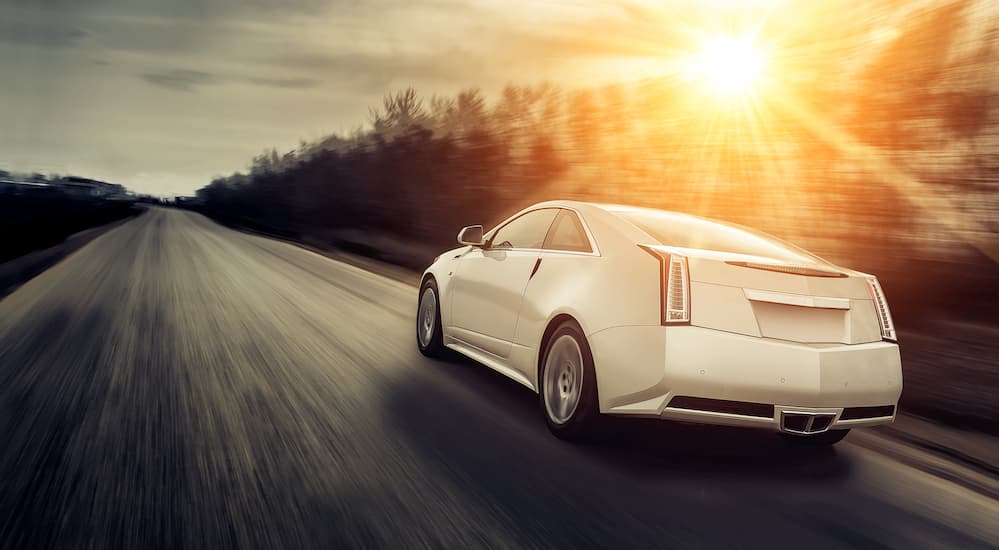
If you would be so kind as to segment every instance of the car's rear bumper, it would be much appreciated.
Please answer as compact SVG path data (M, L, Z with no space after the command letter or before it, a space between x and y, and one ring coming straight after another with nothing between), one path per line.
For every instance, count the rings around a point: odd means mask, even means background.
M822 431L892 422L903 383L898 346L890 341L851 345L835 344L805 344L742 335L692 326L670 327L631 326L608 329L589 336L596 368L601 411L605 413L639 415L718 424L762 427L792 431L803 425L813 425ZM812 416L820 420L807 422Z

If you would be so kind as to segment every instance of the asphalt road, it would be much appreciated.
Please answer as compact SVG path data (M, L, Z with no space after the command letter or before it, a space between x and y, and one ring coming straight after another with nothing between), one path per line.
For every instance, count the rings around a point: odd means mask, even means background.
M461 360L435 361L422 358L414 344L415 289L287 244L230 230L190 212L155 209L108 232L0 301L0 547L96 548L605 547L973 548L999 544L998 502L850 443L819 455L790 452L770 434L642 422L612 422L605 437L588 445L566 444L548 435L532 393L485 368Z

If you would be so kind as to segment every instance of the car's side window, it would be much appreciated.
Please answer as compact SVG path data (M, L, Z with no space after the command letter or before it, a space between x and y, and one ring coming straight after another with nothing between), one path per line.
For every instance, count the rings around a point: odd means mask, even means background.
M593 252L583 227L576 213L572 211L562 209L559 213L551 227L542 248L552 250L582 252Z
M546 208L528 212L511 221L497 230L490 240L490 248L518 248L541 249L553 220L560 211L555 208Z

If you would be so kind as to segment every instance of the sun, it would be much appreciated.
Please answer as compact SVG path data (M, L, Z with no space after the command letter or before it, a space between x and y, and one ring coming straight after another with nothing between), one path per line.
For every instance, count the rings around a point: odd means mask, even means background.
M766 52L755 44L751 37L725 36L709 36L702 39L700 50L694 53L689 60L688 73L703 84L713 93L722 98L736 98L754 94L766 67Z

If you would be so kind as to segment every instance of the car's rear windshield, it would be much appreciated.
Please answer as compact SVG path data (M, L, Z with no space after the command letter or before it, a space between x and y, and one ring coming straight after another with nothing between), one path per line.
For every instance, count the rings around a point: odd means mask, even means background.
M741 254L755 256L793 263L828 264L824 260L796 246L766 234L745 227L679 213L648 209L625 207L610 207L609 210L635 225L666 246L708 250Z

